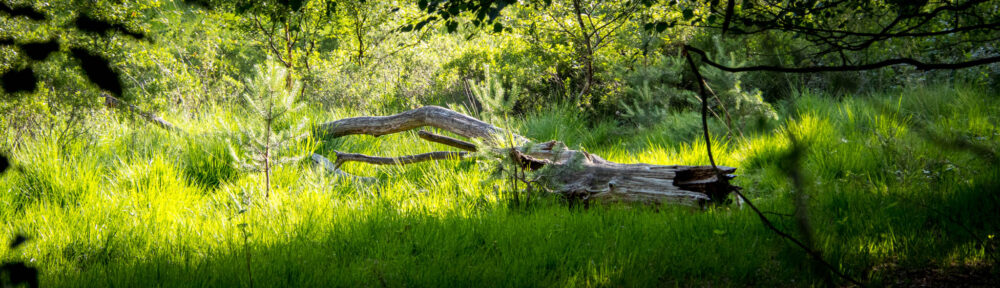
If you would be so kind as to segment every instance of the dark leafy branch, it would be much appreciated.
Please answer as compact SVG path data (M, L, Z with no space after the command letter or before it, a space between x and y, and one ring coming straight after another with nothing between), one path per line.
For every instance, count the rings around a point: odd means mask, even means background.
M873 63L854 65L822 66L790 67L772 65L765 65L738 67L732 67L721 64L710 59L705 51L686 44L684 47L686 51L697 54L702 57L702 62L718 69L729 72L741 72L764 71L788 73L809 73L832 72L859 71L878 69L890 66L901 65L908 65L920 70L952 70L961 69L1000 62L1000 56L987 57L966 61L951 63L927 63L911 58L901 58L889 59Z
M30 66L35 62L45 61L53 53L60 52L64 45L56 38L45 41L20 43L15 39L0 39L0 46L16 46L27 58L27 65L4 72L0 77L0 85L5 93L33 92L38 89L38 77ZM88 80L104 90L121 99L123 92L121 77L107 58L86 48L72 46L68 48L69 54L77 60ZM94 18L87 15L80 15L69 25L78 31L98 34L104 37L110 37L111 32L118 32L140 40L147 39L145 34L133 30L120 23L116 23ZM30 19L43 21L48 19L41 12L29 7L21 7L13 8L0 2L0 11L4 11L11 16L24 16Z
M508 0L419 0L417 4L419 9L425 12L426 16L414 23L401 27L400 31L405 32L421 30L429 24L441 21L443 21L449 32L456 32L459 22L458 18L463 14L468 14L472 16L469 24L478 28L483 28L488 26L492 26L492 31L497 33L502 32L504 28L502 24L495 21L499 16L503 9L509 6L517 3L518 1Z
M703 133L706 143L706 148L709 159L712 166L716 172L717 179L720 179L720 184L712 190L722 190L731 191L739 196L758 216L763 224L781 237L790 241L800 248L816 261L839 277L855 285L864 287L864 284L840 271L837 267L824 260L821 254L812 249L807 243L779 229L746 197L741 193L739 187L729 185L728 181L723 172L719 170L714 159L711 144L711 139L707 124L708 104L708 100L707 85L698 68L695 62L689 53L684 53L690 69L694 75L699 87L699 93L702 104L702 109L701 113ZM801 153L801 147L794 145L791 157L800 157Z
M38 277L39 279L38 271L36 268L29 266L24 262L11 262L3 262L0 266L0 286L5 287L16 287L20 285L25 285L34 288L39 287ZM16 235L9 245L9 249L12 250L19 247L29 240L28 238L22 235ZM0 160L4 160L1 156ZM0 173L2 173L2 169L0 169Z
M736 10L735 1L730 0L722 16L722 23L718 23L717 1L710 2L707 16L697 19L688 9L683 12L684 21L706 24L700 27L719 29L725 34L749 36L772 32L785 33L804 38L815 50L814 57L835 53L841 56L843 65L805 66L758 65L734 67L713 61L706 52L690 45L683 45L683 53L698 83L702 104L702 125L710 161L715 167L707 123L707 87L691 54L699 54L702 63L727 72L744 72L761 71L785 73L812 73L873 70L896 65L908 65L920 70L955 70L1000 62L1000 55L986 56L970 60L947 62L928 62L909 57L900 57L862 64L848 64L846 52L864 52L877 44L901 38L912 39L945 37L939 41L929 41L932 49L947 50L958 44L974 43L976 39L995 39L1000 27L995 11L990 13L989 1L976 0L934 3L927 1L889 1L878 7L867 1L790 1L778 2L766 0L758 1L744 1ZM804 241L779 229L747 198L737 189L733 189L758 216L765 227L799 247L817 262L841 278L855 285L864 286L861 282L843 273L835 266L823 259L821 254L811 248L808 225L802 213L796 213L796 218L806 237ZM847 23L859 19L859 14L874 19L891 19L884 25L857 24ZM677 22L659 22L646 24L645 28L662 32ZM800 194L802 189L801 176L794 171L790 175ZM796 144L790 156L792 162L797 162L803 148ZM937 21L948 11L953 21ZM796 207L804 208L804 197L796 198Z
M45 15L39 11L29 6L22 6L14 7L10 6L6 3L0 2L0 12L4 12L12 17L25 17L32 20L37 20L39 21L48 19Z
M146 38L145 34L133 30L120 23L113 23L94 18L84 14L77 17L74 22L74 26L81 31L93 33L108 37L111 32L118 32L132 37L139 40L142 40Z
M719 31L732 37L752 37L766 35L784 35L800 41L791 48L809 48L805 57L815 62L828 62L823 58L829 55L839 59L842 65L867 62L871 64L834 68L806 68L758 67L758 71L799 73L870 70L893 65L911 65L923 70L946 69L959 69L998 62L988 54L983 58L951 63L932 63L927 59L912 56L930 51L943 52L947 55L958 56L982 43L995 41L1000 33L1000 10L995 1L981 0L931 1L901 1L823 0L799 1L749 0L745 1L727 1L723 11L717 1L699 1L685 9L681 19L665 19L645 24L645 28L662 32L671 26L683 25ZM888 49L904 43L915 50L909 55L899 55L895 58L879 62L865 61L875 55L899 54Z

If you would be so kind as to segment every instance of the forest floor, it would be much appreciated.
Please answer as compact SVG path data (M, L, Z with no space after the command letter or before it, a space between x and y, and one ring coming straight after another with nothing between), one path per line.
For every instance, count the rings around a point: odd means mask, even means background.
M90 135L77 139L42 138L26 144L11 155L18 170L0 177L0 240L26 234L28 242L16 249L0 248L2 261L22 261L40 270L42 286L226 286L384 286L784 286L846 285L828 274L798 248L764 227L753 212L736 204L705 208L612 204L569 207L560 197L537 192L513 205L511 190L490 161L454 160L399 166L346 165L345 172L379 179L374 183L357 182L312 168L308 159L280 166L272 171L270 197L263 197L263 174L237 170L230 155L232 135L244 115L224 107L194 115L163 115L188 133L172 133L110 112L98 116ZM1000 159L1000 95L970 87L930 87L883 94L840 97L804 93L778 106L780 120L731 133L720 121L712 124L716 162L738 168L735 181L778 227L796 236L810 235L812 246L841 271L872 286L993 286L997 284L1000 228ZM611 119L590 124L568 108L509 121L493 121L537 141L558 140L618 163L708 165L697 113L677 113L651 128L624 127ZM426 142L409 132L380 137L356 136L302 141L279 152L290 157L319 153L332 158L332 150L391 156L450 149ZM305 109L290 118L310 117L313 124L362 114L358 111ZM805 149L799 166L788 162L791 133ZM787 171L803 171L806 185L793 189ZM810 229L803 229L795 214L805 214ZM795 197L803 197L807 205L793 206Z

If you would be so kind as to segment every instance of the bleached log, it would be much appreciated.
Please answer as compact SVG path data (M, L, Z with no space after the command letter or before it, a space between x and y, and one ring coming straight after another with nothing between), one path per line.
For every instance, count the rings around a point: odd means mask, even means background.
M673 203L685 205L699 205L705 202L724 199L729 193L728 181L719 181L718 175L731 179L735 168L719 166L720 175L710 166L654 165L641 163L635 164L626 164L611 162L600 157L583 151L566 149L564 143L552 141L536 145L515 148L512 154L525 169L534 170L546 168L551 170L544 173L543 183L553 192L571 197L587 200L599 200L607 202L634 202Z

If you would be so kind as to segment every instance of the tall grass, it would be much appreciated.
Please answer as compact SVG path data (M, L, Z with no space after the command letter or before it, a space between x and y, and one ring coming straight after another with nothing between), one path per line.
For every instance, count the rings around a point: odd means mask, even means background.
M807 258L761 225L755 215L734 205L703 210L673 206L597 205L589 209L569 208L555 196L548 196L529 209L509 209L504 200L504 181L494 181L491 169L469 160L442 161L398 167L349 164L342 168L354 174L379 178L375 183L354 182L315 170L305 161L273 170L271 198L262 197L263 175L236 171L225 150L226 140L243 116L218 106L197 119L166 115L189 133L171 135L154 127L113 120L95 132L98 141L59 145L57 139L39 138L12 156L23 169L0 177L0 239L23 233L33 239L15 252L0 248L0 259L23 260L40 268L44 286L248 286L242 222L247 224L247 250L253 257L250 267L256 286L806 286L821 285L824 278L808 269ZM781 214L793 211L786 169L801 169L808 177L809 202L817 249L848 273L876 284L895 279L894 269L990 264L1000 226L998 187L998 166L976 153L929 140L929 134L964 141L997 152L1000 110L996 95L969 87L933 87L900 92L835 99L820 94L800 93L782 107L777 128L749 132L746 138L717 137L713 142L719 164L739 168L737 183L767 211ZM659 124L636 131L609 120L591 125L567 108L514 121L511 126L536 141L558 139L614 161L699 165L707 163L704 144L699 138L696 114L678 114ZM388 157L449 148L420 140L410 132L379 137L355 136L332 140L308 139L289 150L331 156L333 149ZM786 167L781 160L791 147L786 134L791 133L808 146L802 167ZM313 108L289 117L308 115L317 122L360 115L360 111L323 111ZM791 217L769 214L781 228L794 227Z

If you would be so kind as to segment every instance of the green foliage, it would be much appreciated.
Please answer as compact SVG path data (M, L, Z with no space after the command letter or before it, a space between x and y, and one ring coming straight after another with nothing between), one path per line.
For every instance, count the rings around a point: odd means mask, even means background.
M691 91L683 89L683 80L686 64L682 58L661 56L654 64L639 67L633 72L626 74L625 80L628 85L625 89L623 99L618 100L618 110L617 114L629 122L641 127L648 127L656 124L668 117L672 111L681 111L692 108L697 103L697 96Z
M811 273L798 251L761 226L751 211L723 207L699 212L668 206L592 205L589 210L568 210L557 197L533 194L531 209L511 210L506 181L490 180L492 170L469 169L467 161L443 161L402 167L349 164L343 167L347 172L384 179L375 185L326 176L303 165L283 165L272 172L273 192L270 199L241 196L259 194L264 175L248 174L224 179L214 189L188 168L209 169L200 175L225 175L230 167L196 164L209 154L220 156L218 139L206 136L229 133L218 118L250 122L222 106L214 118L194 119L185 124L207 134L171 135L152 126L136 126L109 118L92 143L76 142L61 149L53 140L26 143L10 157L23 170L5 173L0 184L0 238L25 233L33 239L17 250L0 250L0 257L14 261L34 259L44 285L71 286L105 283L127 286L230 286L247 284L244 248L254 257L251 267L255 285L361 285L382 279L387 286L470 285L487 282L502 286L590 284L652 286L663 284L746 285L822 285L824 279ZM784 128L751 134L736 141L715 138L718 163L738 167L737 184L765 210L784 214L792 210L789 184L780 160L789 147L786 131L809 144L801 169L811 176L811 219L817 226L815 241L826 257L873 284L898 282L896 271L874 269L891 263L901 270L924 269L943 262L977 266L988 263L1000 221L991 212L1000 205L995 196L997 171L978 154L948 147L922 136L917 126L951 139L962 139L996 152L998 148L996 96L977 88L929 87L900 92L836 99L821 93L801 93L781 108ZM517 132L538 139L568 139L570 149L585 149L615 162L698 165L708 161L699 134L672 142L666 129L687 124L658 124L642 135L623 137L607 133L623 128L602 124L593 129L574 107L565 107L510 123ZM442 149L405 133L377 137L347 137L325 147L375 155L403 155ZM698 114L674 114L664 120L697 122ZM342 109L330 118L364 115L361 111ZM781 227L792 227L794 220L769 214ZM280 72L270 75L276 91L282 87ZM889 143L876 134L891 135L899 140ZM238 231L246 222L247 239ZM206 147L203 151L189 151L192 146ZM199 266L167 265L188 262Z
M477 102L479 106L475 114L481 119L488 122L496 122L511 114L514 105L514 101L519 98L519 88L516 84L511 88L509 93L503 86L503 82L493 76L488 65L485 66L484 79L480 84L466 79L470 94L470 105L474 106Z
M705 67L702 72L710 90L710 100L715 106L715 112L725 119L727 125L730 129L745 130L748 123L765 123L770 120L778 120L777 114L770 104L764 101L761 91L756 89L743 87L742 74L738 73L731 73L710 67ZM722 38L713 38L717 53L714 58L721 63L731 66L739 66L743 65L732 52L727 53Z
M195 137L183 139L185 145L182 149L183 153L184 161L183 171L186 178L191 180L194 184L201 185L208 188L217 188L223 183L237 177L237 166L230 150L230 145L219 136L209 136L207 137Z
M592 205L590 209L567 209L565 201L535 184L531 193L508 177L515 171L526 179L553 171L522 171L499 150L483 149L476 158L398 166L342 165L344 172L379 179L376 183L355 182L295 160L313 153L331 156L333 150L394 157L450 149L406 134L309 139L306 125L348 117L386 115L429 104L463 109L461 103L480 102L464 111L539 143L554 139L617 163L707 165L696 84L680 52L681 43L701 47L724 65L823 65L840 63L837 55L813 57L809 39L776 32L737 38L688 25L721 25L726 8L708 1L529 1L445 1L273 2L218 2L198 10L178 1L70 2L35 4L55 26L0 11L0 39L13 38L17 43L0 47L0 72L34 70L38 92L3 97L0 107L0 150L12 166L0 178L0 240L24 233L33 239L17 250L0 250L0 259L37 265L43 286L249 286L248 271L257 286L480 286L484 283L497 286L824 286L823 277L812 273L800 252L761 226L756 216L735 206L696 211L669 206ZM830 261L873 286L898 285L900 271L996 268L999 216L983 212L998 210L995 156L1000 146L996 90L996 64L968 70L931 72L902 68L831 74L726 73L701 65L711 89L709 127L717 163L738 168L737 185L766 211L789 213L794 196L786 172L796 168L806 173L815 244ZM134 115L104 108L97 88L79 66L71 48L94 50L119 74L129 102L173 122L186 133L165 132ZM933 41L898 41L853 56L919 55L927 60L952 61L995 56L996 45L975 45L968 43L929 52ZM806 145L801 168L785 164L790 145L788 133ZM79 15L107 21L107 29L75 30ZM25 59L41 58L46 44L58 37L60 49L37 63ZM877 27L879 17L864 17L846 25ZM795 219L768 213L779 227L792 227ZM872 12L896 11L896 2L870 7ZM130 32L141 32L156 41L134 41ZM814 23L817 18L801 17L790 24ZM593 31L589 54L583 31Z
M289 116L304 106L297 101L299 88L297 84L291 89L285 89L284 83L287 71L273 62L269 62L265 65L258 66L256 75L246 80L249 90L244 96L244 102L248 111L247 121L236 122L239 131L234 144L242 149L231 146L232 156L237 160L237 164L240 168L252 171L263 171L268 174L271 166L277 166L298 161L306 155L287 156L289 147L304 139L310 135L304 129L309 118L303 117L291 121Z

